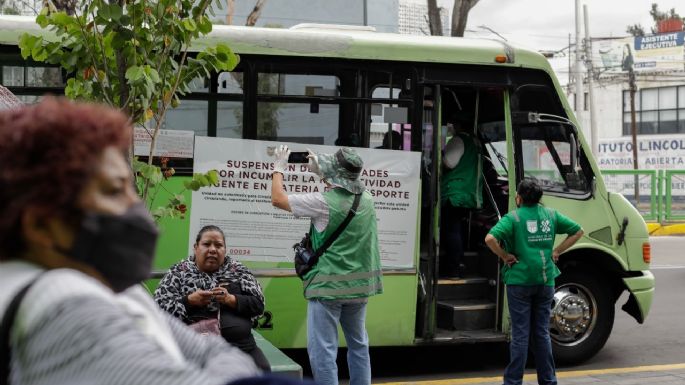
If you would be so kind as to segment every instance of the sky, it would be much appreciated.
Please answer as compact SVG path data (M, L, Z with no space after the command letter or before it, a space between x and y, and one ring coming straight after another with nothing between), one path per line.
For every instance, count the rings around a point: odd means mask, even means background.
M500 39L497 35L482 27L487 27L501 35L511 43L524 46L538 51L543 50L559 51L569 46L569 33L573 43L575 39L575 0L480 0L469 14L465 36L472 37ZM594 38L603 37L626 37L626 26L638 23L642 25L648 34L654 23L649 13L653 1L658 4L660 10L665 11L674 8L681 16L685 16L685 0L586 0L581 2L581 14L583 4L587 5L590 36ZM568 57L562 53L549 60L563 85L567 82L568 66ZM453 0L439 0L440 6L452 7Z
M500 34L510 41L540 50L558 50L568 46L568 34L575 41L575 0L480 0L469 14L466 36L491 37L498 37L478 26L486 26ZM647 32L653 24L649 11L653 2L659 3L659 9L664 11L672 8L685 17L685 0L587 0L580 3L588 6L589 29L591 37L614 37L627 36L626 26L640 22ZM453 2L447 0L445 6Z

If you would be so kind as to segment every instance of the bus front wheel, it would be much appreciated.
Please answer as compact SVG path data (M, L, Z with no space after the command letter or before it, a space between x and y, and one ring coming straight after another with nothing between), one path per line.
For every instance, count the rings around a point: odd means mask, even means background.
M612 330L614 319L614 304L611 299L609 287L602 285L600 280L593 274L576 270L571 270L563 273L557 279L550 323L550 332L555 360L564 363L576 363L587 360L596 354L605 344Z

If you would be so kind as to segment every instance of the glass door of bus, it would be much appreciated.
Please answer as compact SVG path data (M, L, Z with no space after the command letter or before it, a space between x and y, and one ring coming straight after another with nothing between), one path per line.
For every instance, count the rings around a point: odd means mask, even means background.
M504 88L445 83L424 87L424 118L422 225L422 246L417 334L420 340L466 342L505 339L501 329L501 288L499 276L499 261L484 245L484 237L508 206L508 177L505 114L505 92Z

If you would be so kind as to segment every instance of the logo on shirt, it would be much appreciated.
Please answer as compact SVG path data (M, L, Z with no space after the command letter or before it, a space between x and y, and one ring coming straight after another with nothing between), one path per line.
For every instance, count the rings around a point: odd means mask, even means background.
M527 226L527 230L531 233L537 233L538 229L537 221L535 220L529 220L527 221L526 222Z
M541 228L542 232L547 233L548 233L551 231L551 227L550 220L543 220L541 223Z

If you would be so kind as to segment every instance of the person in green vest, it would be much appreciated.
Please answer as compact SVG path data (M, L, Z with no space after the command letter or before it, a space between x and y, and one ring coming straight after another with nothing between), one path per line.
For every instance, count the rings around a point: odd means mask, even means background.
M304 296L308 300L307 321L307 350L315 381L321 385L338 385L338 372L336 362L338 346L338 323L342 328L348 348L347 358L351 385L369 385L371 381L371 372L368 337L365 326L367 298L382 293L382 277L377 232L376 216L373 199L359 178L363 165L362 158L351 148L342 148L334 154L317 154L309 152L309 169L321 177L329 189L325 192L316 192L304 194L286 194L283 185L283 174L287 169L287 161L290 150L282 144L274 152L276 158L272 178L272 203L275 207L291 212L296 218L307 217L311 219L310 234L313 250L318 249L346 218L352 207L356 194L361 196L355 215L344 230L323 253L316 264L304 277Z
M528 352L529 340L532 340L537 372L538 384L545 385L557 385L549 329L551 306L554 294L555 278L561 274L556 264L560 255L578 241L583 236L583 231L577 223L553 209L544 207L539 203L543 194L540 186L533 180L525 179L519 183L515 199L518 208L504 216L490 231L485 239L487 245L504 263L503 274L511 323L510 361L504 372L504 385L521 385ZM555 248L554 244L556 233L569 235Z
M441 276L450 277L461 277L464 273L464 243L462 237L462 227L464 219L468 217L470 210L482 208L482 192L483 186L482 159L480 153L480 145L476 137L467 129L474 125L470 122L453 116L451 126L455 134L446 145L443 153L442 162L444 167L440 186L441 194L441 209L443 240L446 247L446 252L440 264Z

